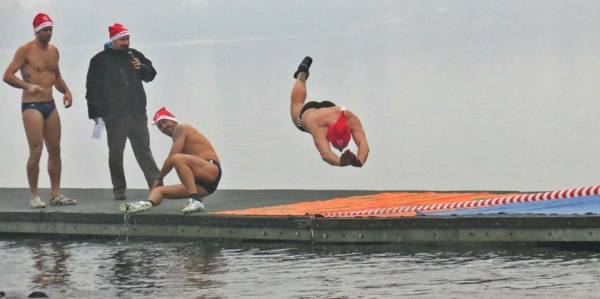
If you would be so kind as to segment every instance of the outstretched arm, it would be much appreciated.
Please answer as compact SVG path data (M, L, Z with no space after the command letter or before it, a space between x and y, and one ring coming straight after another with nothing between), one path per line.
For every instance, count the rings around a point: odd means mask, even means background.
M26 61L26 49L23 47L18 48L12 61L4 72L3 81L13 87L22 89L26 90L31 93L41 92L44 89L38 85L29 83L19 78L15 75L17 71L19 71Z

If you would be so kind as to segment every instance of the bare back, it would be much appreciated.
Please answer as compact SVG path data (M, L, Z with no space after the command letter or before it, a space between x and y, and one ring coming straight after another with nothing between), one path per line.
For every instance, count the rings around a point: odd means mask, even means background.
M302 120L303 126L307 132L309 132L313 135L317 134L325 136L327 131L328 127L338 119L340 115L341 107L336 106L327 108L313 109L306 110L302 115ZM347 119L347 124L351 131L353 131L353 127L356 127L355 124L358 120L357 116L349 110L345 110L345 115Z
M43 91L32 93L24 89L22 95L22 102L26 103L31 102L42 102L47 101L53 98L53 87L57 79L59 70L58 65L59 57L58 48L48 43L46 47L42 46L34 40L20 47L16 53L13 61L7 70L7 72L17 69L19 70L23 81L41 86Z
M190 155L197 156L206 160L211 160L220 161L211 143L205 136L192 126L185 124L178 124L175 130L180 130L185 139L181 153Z

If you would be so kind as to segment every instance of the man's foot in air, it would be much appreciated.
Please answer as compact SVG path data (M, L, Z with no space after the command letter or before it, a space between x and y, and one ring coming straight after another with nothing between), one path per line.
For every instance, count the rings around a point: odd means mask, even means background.
M309 73L309 69L312 63L312 58L308 56L306 56L302 61L298 67L297 71L294 74L294 78L297 79L299 74L303 72L304 74L305 72L306 76L304 79L308 79Z

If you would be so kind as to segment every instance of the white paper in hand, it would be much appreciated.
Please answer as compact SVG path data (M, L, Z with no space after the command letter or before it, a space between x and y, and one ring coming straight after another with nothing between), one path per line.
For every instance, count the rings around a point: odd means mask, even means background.
M93 139L101 139L102 134L102 130L103 132L105 126L104 122L102 118L98 118L98 119L93 129L92 136Z

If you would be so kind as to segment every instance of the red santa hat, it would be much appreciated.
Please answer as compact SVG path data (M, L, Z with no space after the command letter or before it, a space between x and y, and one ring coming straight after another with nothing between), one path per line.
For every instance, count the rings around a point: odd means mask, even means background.
M53 22L52 20L47 14L43 13L39 13L34 17L33 24L34 32L36 33L47 27L51 27L53 26Z
M153 123L156 124L161 120L166 119L171 120L177 122L177 121L175 117L171 112L166 109L166 107L163 107L156 111L153 118Z
M130 34L127 28L123 25L119 23L114 23L113 25L109 26L109 33L110 41L114 41L114 40L127 36L131 35Z
M335 123L332 124L328 127L327 136L328 141L337 149L341 152L348 144L351 138L351 134L350 130L347 125L347 120L344 111L346 110L343 106L341 109L340 115Z

